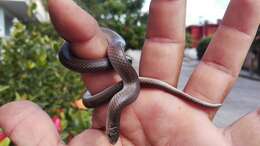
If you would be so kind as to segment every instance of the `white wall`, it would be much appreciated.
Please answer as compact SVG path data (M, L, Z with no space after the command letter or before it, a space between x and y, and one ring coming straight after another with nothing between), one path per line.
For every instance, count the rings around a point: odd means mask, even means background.
M0 7L0 37L4 37L5 35L5 18L4 11L2 7Z
M37 5L36 16L39 21L44 22L49 21L49 16L44 7L41 0L33 0Z
M41 0L4 0L6 1L0 0L0 37L4 37L9 34L10 29L12 25L12 21L14 17L16 17L20 18L26 22L26 21L28 18L26 11L27 8L31 1L35 2L37 4L37 8L35 16L40 22L44 22L49 21L49 16L43 5Z

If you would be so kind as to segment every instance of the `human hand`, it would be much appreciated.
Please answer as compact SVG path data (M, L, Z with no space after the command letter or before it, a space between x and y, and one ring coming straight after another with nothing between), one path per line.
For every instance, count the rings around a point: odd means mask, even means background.
M152 145L159 146L172 146L176 145L185 146L260 146L260 110L249 114L225 129L219 129L212 124L212 120L217 110L203 108L183 100L158 89L143 88L137 100L123 111L121 121L121 135L117 146L148 146ZM222 102L230 90L236 80L242 64L247 52L254 37L260 18L260 1L254 0L232 0L226 14L223 22L217 32L202 61L193 73L185 88L185 92L199 98L213 102ZM144 44L140 67L140 75L159 79L176 86L177 84L183 57L183 52L185 40L185 1L179 0L170 1L162 0L152 0L148 25L147 39ZM74 53L81 58L92 59L101 58L106 55L106 41L95 19L81 9L70 0L49 0L49 9L52 20L57 30L61 36L72 44ZM0 108L0 125L15 143L19 146L66 146L61 141L59 136L49 116L33 103L27 102L14 102L6 105ZM109 142L103 132L106 118L106 105L95 110L93 117L93 127L83 132L74 138L68 145L71 146L110 146ZM83 75L83 79L91 93L96 93L120 80L118 76L113 72L91 74L89 73Z

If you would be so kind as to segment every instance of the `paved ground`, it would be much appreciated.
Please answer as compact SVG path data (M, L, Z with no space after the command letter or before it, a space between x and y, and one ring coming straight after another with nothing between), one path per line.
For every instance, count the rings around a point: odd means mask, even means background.
M236 84L226 99L224 104L217 114L217 115L214 121L217 126L220 127L224 127L230 124L234 121L238 119L242 116L249 112L256 110L257 107L260 107L260 81L256 81L240 77L236 83ZM194 68L198 63L198 61L192 60L185 58L185 60L183 64L181 76L180 81L178 88L182 89L186 83ZM133 65L134 65L136 69L139 62L140 55L140 52L136 51L131 51L127 53L134 58Z

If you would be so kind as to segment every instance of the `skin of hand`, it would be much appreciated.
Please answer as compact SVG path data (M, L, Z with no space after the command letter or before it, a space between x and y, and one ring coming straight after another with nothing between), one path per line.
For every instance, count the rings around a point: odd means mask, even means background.
M227 128L219 129L212 124L212 119L218 109L206 109L185 101L158 89L142 88L141 92L137 100L123 111L121 121L121 136L116 146L260 146L260 109L245 116ZM222 102L234 84L249 48L254 37L260 20L260 0L231 0L222 23L216 33L201 62L194 71L184 90L189 94L199 98L213 102ZM186 0L152 0L150 7L147 35L144 43L140 67L140 75L160 79L177 87L183 57L185 38L185 16ZM106 54L106 49L107 45L101 30L94 18L80 8L71 0L49 0L49 10L52 21L56 29L65 40L71 42L74 53L80 57L88 59L103 58ZM18 146L65 146L61 139L50 118L43 110L33 103L26 101L8 103L0 108L0 127L4 128L6 133L13 141ZM110 145L104 133L107 106L103 106L95 110L93 117L93 125L91 129L86 130L77 136L67 145L70 146L108 146ZM89 73L82 75L83 80L92 93L96 93L116 82L120 80L116 73L112 72L90 74Z

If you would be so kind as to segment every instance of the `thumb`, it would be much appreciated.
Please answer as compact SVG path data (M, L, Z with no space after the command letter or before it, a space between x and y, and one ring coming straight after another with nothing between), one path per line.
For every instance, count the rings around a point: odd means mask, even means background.
M0 127L4 129L6 135L8 135L14 143L18 146L64 146L55 127L53 123L49 117L40 107L33 103L26 101L23 101L19 102L15 102L7 104L1 107L0 108Z

